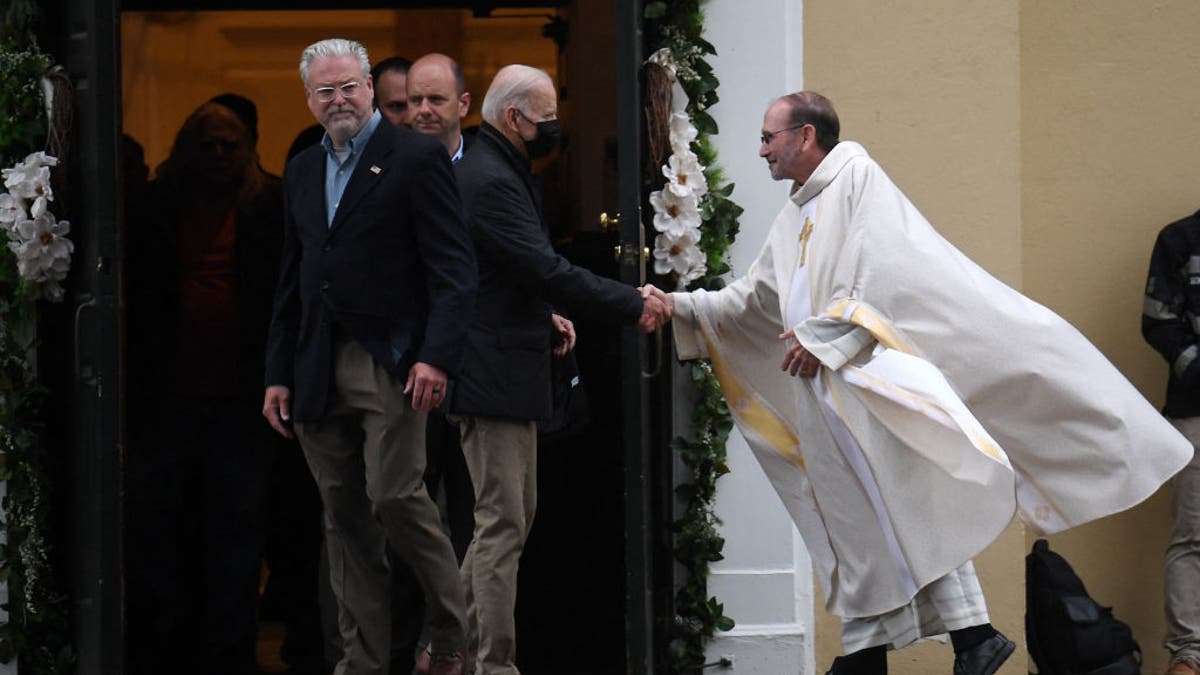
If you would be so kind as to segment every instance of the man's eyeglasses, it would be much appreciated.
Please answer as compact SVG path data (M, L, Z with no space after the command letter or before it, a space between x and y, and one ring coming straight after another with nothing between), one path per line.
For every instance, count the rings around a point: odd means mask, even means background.
M774 137L779 134L800 129L807 125L807 123L787 127L776 131L763 131L760 137L761 143L764 145L770 144Z
M336 87L322 87L311 90L317 100L324 103L333 101L337 97L337 93L340 91L342 98L349 99L356 97L362 89L360 81L351 81Z

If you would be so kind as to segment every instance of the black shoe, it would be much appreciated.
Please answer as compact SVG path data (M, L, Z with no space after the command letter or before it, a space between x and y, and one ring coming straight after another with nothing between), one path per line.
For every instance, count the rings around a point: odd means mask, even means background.
M954 675L993 675L1015 650L1015 644L999 632L970 649L956 655L953 670Z
M878 675L874 672L866 672L861 669L861 665L856 666L852 660L844 656L840 656L835 658L825 675ZM884 670L879 672L886 673L886 662L884 662Z

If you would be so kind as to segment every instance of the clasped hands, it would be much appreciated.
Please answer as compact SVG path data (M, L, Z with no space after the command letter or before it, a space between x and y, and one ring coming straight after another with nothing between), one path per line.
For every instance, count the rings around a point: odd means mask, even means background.
M639 329L646 333L651 333L659 329L672 318L674 311L674 300L672 295L661 290L650 284L647 284L638 288L643 300L643 311L637 323Z

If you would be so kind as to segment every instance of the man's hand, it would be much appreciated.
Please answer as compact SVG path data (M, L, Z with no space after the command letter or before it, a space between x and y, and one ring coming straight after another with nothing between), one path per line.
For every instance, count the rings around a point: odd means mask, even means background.
M552 321L553 327L559 338L558 342L552 351L556 357L561 357L565 355L574 348L576 340L576 335L573 322L557 314L552 314Z
M412 394L412 402L413 408L419 411L427 412L441 403L446 393L447 383L447 377L444 371L434 366L417 361L410 369L403 394Z
M794 376L798 375L807 378L811 378L815 376L820 365L820 361L796 341L793 333L789 331L779 335L779 339L787 343L787 349L780 369Z
M639 288L643 301L643 312L638 321L638 326L643 332L650 333L658 329L673 317L674 309L674 301L670 294L665 293L652 285L648 284Z
M262 413L272 428L284 437L290 439L295 436L291 428L290 399L290 388L280 385L273 385L266 388Z

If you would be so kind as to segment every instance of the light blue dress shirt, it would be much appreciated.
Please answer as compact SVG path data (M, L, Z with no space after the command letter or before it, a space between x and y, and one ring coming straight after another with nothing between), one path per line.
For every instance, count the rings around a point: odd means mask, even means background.
M381 114L376 110L369 120L359 132L347 142L348 155L340 162L327 132L321 142L327 154L325 178L325 193L327 209L327 226L331 226L339 203L349 180L364 150L381 119Z

